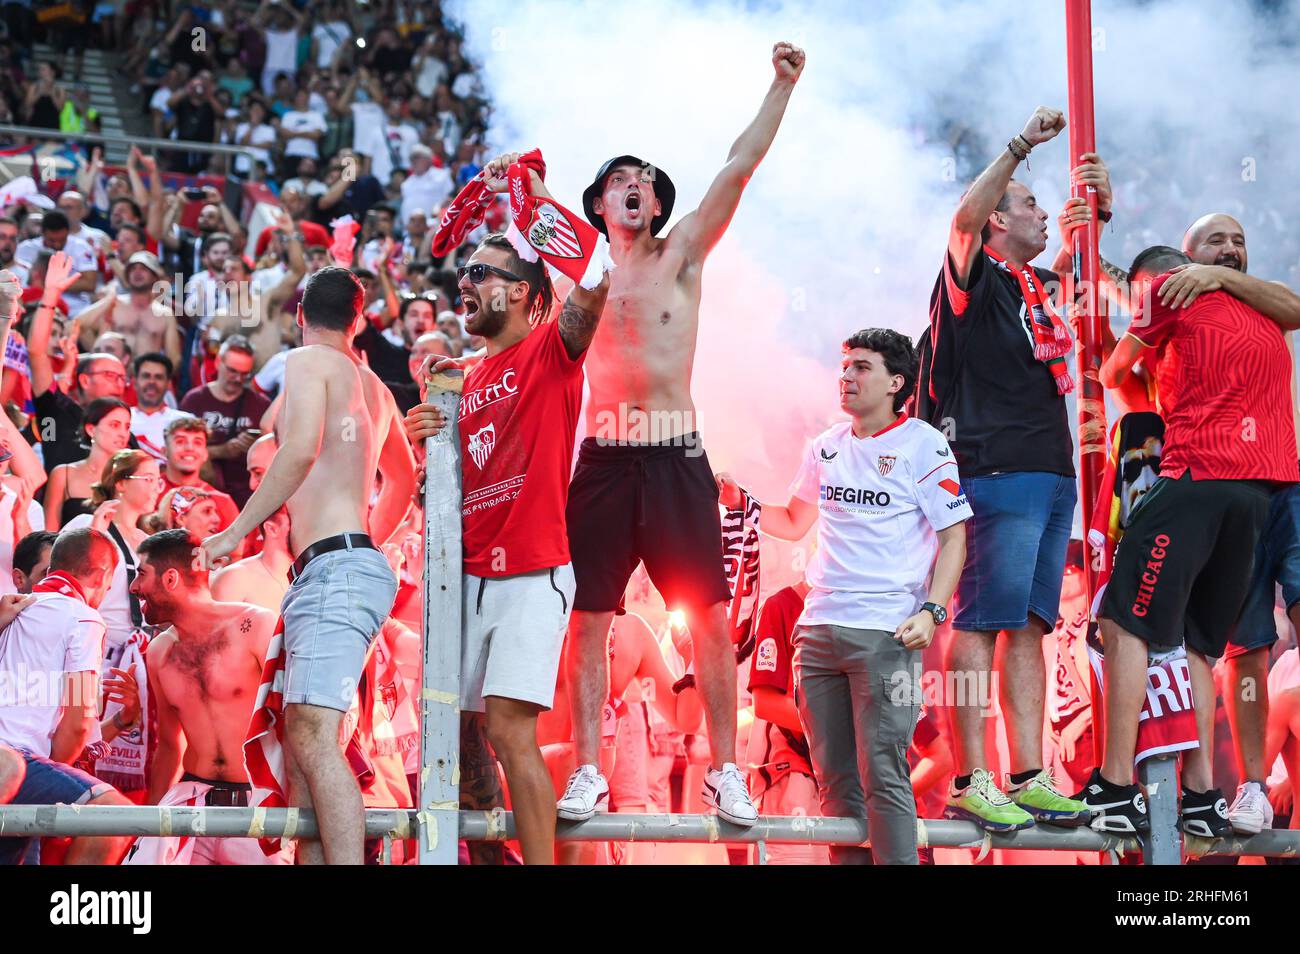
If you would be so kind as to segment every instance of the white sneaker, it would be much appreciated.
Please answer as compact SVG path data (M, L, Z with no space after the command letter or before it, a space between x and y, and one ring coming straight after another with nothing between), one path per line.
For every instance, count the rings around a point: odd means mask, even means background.
M1263 829L1272 829L1273 811L1266 792L1258 782L1249 781L1239 785L1234 801L1228 812L1228 817L1234 831L1241 834L1252 835L1260 833Z
M564 793L557 803L557 816L561 819L572 821L584 821L592 818L595 813L603 807L607 807L609 788L606 780L595 765L585 764L577 767L568 782Z
M742 827L750 827L757 821L758 813L750 797L746 779L734 763L728 762L723 765L721 770L709 769L706 774L703 786L703 797L706 804L715 808L719 816L732 823Z

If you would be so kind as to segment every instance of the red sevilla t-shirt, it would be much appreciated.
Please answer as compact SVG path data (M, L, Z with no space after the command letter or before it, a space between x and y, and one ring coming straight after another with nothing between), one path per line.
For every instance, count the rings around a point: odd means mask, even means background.
M462 455L464 571L483 578L513 575L566 564L570 560L565 516L570 470L581 399L583 356L570 358L554 321L531 332L523 341L482 361L467 374L460 403L460 435Z
M1160 302L1158 292L1169 275L1158 276L1128 332L1146 346L1163 349L1156 371L1160 408L1166 427L1160 476L1177 479L1190 469L1193 479L1254 479L1295 483L1300 477L1293 421L1291 360L1280 327L1270 319L1224 292L1202 293L1189 308L1171 309Z
M755 650L751 658L748 689L752 694L756 687L770 687L792 698L794 693L792 634L804 607L804 599L794 587L787 587L772 594L764 603L755 631ZM757 772L756 786L764 792L791 771L812 775L806 735L755 718L747 757Z

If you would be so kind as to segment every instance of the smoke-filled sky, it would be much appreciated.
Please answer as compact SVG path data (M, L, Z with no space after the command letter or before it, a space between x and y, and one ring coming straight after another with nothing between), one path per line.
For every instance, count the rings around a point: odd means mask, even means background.
M457 0L446 7L465 26L468 52L481 67L495 107L491 144L504 150L541 146L549 164L548 185L572 209L601 161L631 152L667 170L678 188L675 218L695 207L739 132L753 117L772 78L771 46L784 38L805 48L809 60L771 151L751 182L727 236L706 265L694 389L709 457L767 499L782 496L807 438L838 417L835 379L840 341L857 328L883 324L915 335L925 325L929 295L943 254L948 223L962 189L1022 126L1037 104L1066 108L1063 0L909 0L905 2L540 2L525 0ZM1226 209L1246 225L1251 273L1300 285L1299 193L1293 173L1300 150L1300 111L1294 107L1300 13L1295 3L1097 0L1093 6L1097 137L1117 190L1115 221L1102 236L1102 255L1123 267L1149 243L1178 244L1185 226L1203 212ZM1066 135L1036 150L1022 178L1055 215L1068 193ZM1059 242L1055 223L1042 265Z

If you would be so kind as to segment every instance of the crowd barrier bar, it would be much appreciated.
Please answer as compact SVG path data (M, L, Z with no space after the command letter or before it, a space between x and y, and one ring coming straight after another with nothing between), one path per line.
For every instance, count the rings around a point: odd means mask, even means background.
M7 124L0 124L0 135L10 135L45 140L69 141L78 143L115 144L135 145L146 151L151 150L249 156L254 159L258 158L256 150L250 147L197 141L143 137L86 132L65 132L58 130Z
M0 836L101 836L108 835L218 837L317 837L313 812L290 808L268 809L228 807L142 806L0 805ZM713 815L602 813L585 822L559 822L558 841L585 841L866 845L867 825L859 820L805 816L762 816L756 825L747 829L729 824ZM918 821L918 844L936 847L1136 853L1140 847L1134 839L1084 828L1070 829L1040 826L1009 834L987 834L970 822L943 820ZM1300 830L1270 830L1248 838L1236 837L1214 840L1187 838L1183 847L1194 856L1254 856L1293 858L1300 856ZM436 849L449 842L455 854L456 839L434 835L437 830L414 809L367 809L366 832L369 837L434 839ZM511 812L458 811L458 837L470 841L503 841L516 836Z

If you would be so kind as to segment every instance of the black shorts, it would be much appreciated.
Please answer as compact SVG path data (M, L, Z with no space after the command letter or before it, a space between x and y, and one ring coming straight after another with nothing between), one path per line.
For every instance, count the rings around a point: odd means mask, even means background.
M1099 613L1148 643L1154 649L1170 649L1183 644L1205 656L1220 657L1249 592L1256 548L1268 511L1272 488L1267 482L1240 480L1192 480L1189 472L1178 479L1160 478L1142 498L1117 549L1115 563Z
M695 433L664 444L607 444L590 437L582 442L568 497L567 520L571 558L576 580L575 611L623 613L623 593L639 562L644 562L649 577L669 608L703 608L730 599L731 593L724 572L717 485L707 458Z

